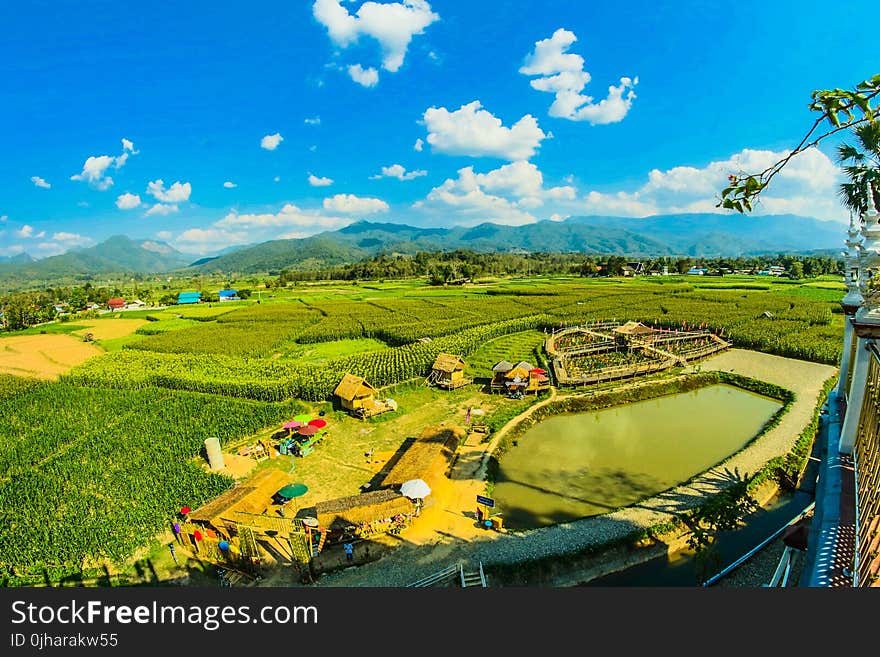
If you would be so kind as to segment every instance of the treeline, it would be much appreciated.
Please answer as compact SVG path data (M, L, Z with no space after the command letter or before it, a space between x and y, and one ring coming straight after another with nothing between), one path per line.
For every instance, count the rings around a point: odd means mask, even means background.
M754 273L774 265L781 266L794 278L799 278L841 273L842 261L836 257L783 255L728 258L660 257L639 260L622 256L587 256L577 253L479 253L466 250L433 253L421 252L411 256L381 254L352 264L329 267L308 271L283 270L274 283L282 287L289 283L326 280L370 280L416 278L427 278L430 284L441 284L480 278L516 275L546 275L559 274L589 276L619 276L624 274L625 268L630 263L640 262L644 273L666 270L670 274L683 274L693 267L706 268L709 273L727 274L739 271Z

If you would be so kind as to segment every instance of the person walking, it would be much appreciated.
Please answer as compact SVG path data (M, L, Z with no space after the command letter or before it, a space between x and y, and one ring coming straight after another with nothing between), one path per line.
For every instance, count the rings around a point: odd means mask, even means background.
M343 546L346 556L347 562L353 562L353 544L347 541Z

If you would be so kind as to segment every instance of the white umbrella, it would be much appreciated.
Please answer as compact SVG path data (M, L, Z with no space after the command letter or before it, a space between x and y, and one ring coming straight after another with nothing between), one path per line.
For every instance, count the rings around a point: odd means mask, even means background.
M421 479L413 479L403 483L400 488L400 493L408 498L413 499L424 498L431 494L431 488Z

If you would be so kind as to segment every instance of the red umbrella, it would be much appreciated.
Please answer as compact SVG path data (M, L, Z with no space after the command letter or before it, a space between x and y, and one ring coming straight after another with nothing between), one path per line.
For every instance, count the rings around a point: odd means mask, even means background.
M287 422L283 425L284 430L285 429L292 429L300 427L304 425L304 423L300 421L296 421L295 420Z
M323 428L327 426L327 421L319 418L320 419L315 419L309 422L308 425L319 428Z
M189 514L191 510L189 506L185 506L180 509L180 513L181 515L185 515Z
M313 436L319 432L319 428L315 426L310 426L306 426L300 427L297 431L298 434L305 436Z
M546 370L539 368L534 368L530 370L531 373L542 374L546 374Z

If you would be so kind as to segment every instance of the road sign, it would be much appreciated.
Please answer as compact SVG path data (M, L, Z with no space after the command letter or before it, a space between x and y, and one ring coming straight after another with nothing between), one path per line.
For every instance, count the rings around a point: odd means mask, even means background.
M495 504L495 500L491 498L486 497L479 495L476 496L477 503L494 509Z

